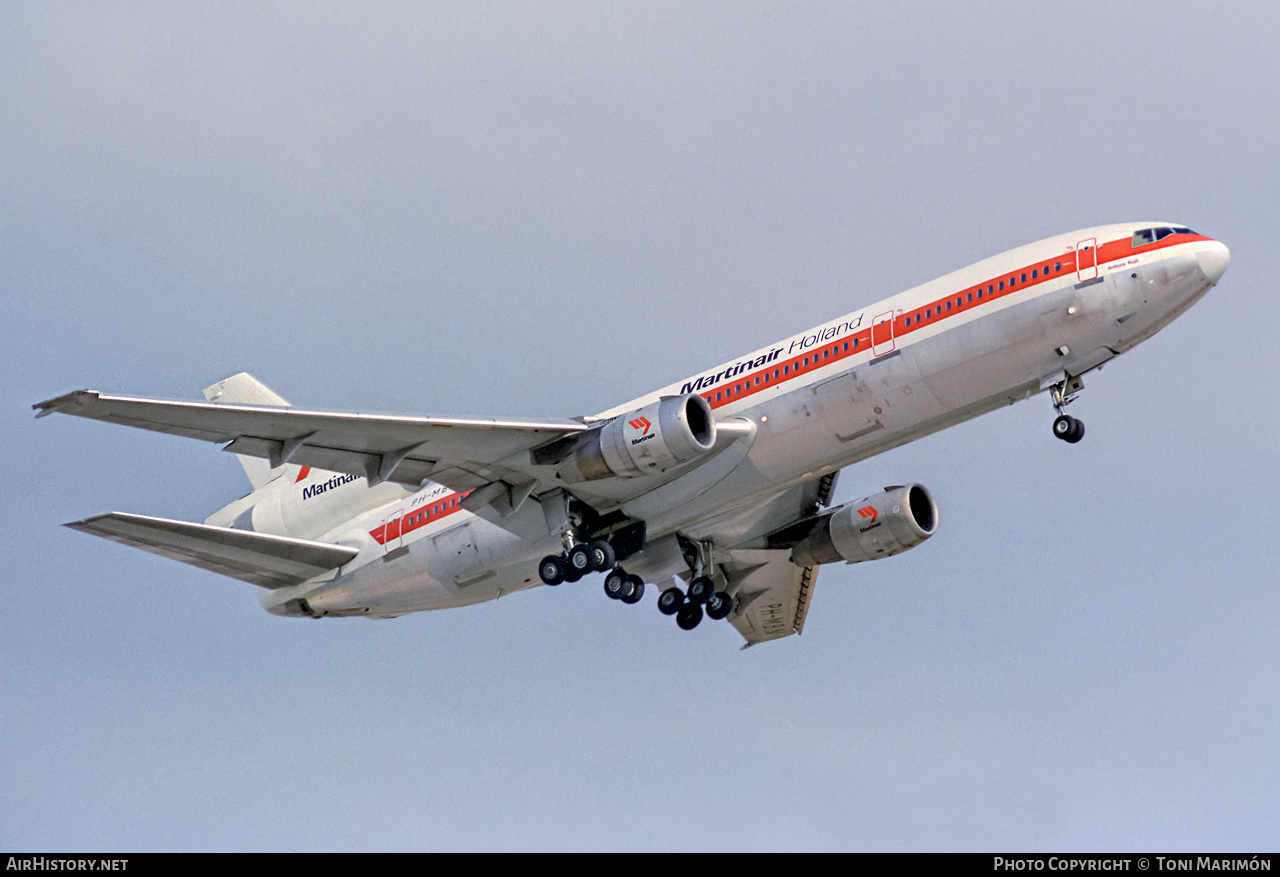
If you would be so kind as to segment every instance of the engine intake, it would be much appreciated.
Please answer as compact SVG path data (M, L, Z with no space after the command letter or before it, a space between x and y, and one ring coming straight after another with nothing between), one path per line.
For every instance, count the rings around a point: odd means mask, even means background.
M663 472L704 455L714 447L716 439L716 424L709 405L701 395L691 393L683 396L665 398L610 420L576 449L559 470L559 477L566 482L573 483L617 476L633 477Z
M900 553L918 545L936 532L938 517L937 506L928 490L919 484L886 488L882 493L846 504L824 518L812 532L793 547L791 558L793 562L803 567L843 560L850 563L879 559Z

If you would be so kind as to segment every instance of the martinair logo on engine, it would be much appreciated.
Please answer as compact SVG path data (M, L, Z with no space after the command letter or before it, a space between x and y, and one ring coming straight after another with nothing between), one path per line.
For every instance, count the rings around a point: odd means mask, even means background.
M872 506L869 505L858 510L858 514L864 519L868 521L868 525L859 529L859 532L866 532L877 527L878 511Z
M630 439L630 444L634 446L654 438L658 434L650 431L652 424L647 418L642 416L628 422L628 426L635 430L641 430L641 434L638 437Z

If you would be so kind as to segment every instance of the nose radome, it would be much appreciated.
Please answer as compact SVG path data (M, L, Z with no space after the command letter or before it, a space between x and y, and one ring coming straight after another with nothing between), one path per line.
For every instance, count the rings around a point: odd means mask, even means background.
M1216 241L1205 243L1196 253L1196 259L1202 271L1211 283L1216 284L1227 268L1230 260L1229 249L1223 244Z

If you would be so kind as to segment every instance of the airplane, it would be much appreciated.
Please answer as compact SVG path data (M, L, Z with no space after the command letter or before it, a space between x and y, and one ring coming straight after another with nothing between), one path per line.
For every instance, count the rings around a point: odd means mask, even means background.
M820 565L881 560L915 547L936 533L940 512L930 490L918 483L891 486L846 504L831 505L838 474L854 463L1045 391L1055 411L1052 433L1072 445L1084 437L1084 423L1064 412L1084 387L1082 378L1153 335L1216 286L1230 262L1226 245L1173 222L1095 226L1011 250L729 361L593 416L543 420L358 414L296 409L249 374L238 374L205 389L205 402L163 401L79 390L34 405L38 418L57 412L218 443L238 457L254 489L198 524L114 511L65 526L255 584L265 610L281 616L390 618L417 611L464 606L601 572L606 596L633 605L656 585L658 609L689 631L705 618L730 621L749 646L803 632Z

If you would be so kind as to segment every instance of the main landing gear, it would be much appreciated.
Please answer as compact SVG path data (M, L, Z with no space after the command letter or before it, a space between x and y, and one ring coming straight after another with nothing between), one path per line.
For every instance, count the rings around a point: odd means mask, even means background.
M543 583L552 586L565 582L575 582L590 573L607 571L602 588L607 597L629 604L639 603L645 593L645 584L639 576L627 572L616 560L615 549L605 540L588 543L575 542L571 533L565 533L566 550L562 554L545 556L539 565L538 572ZM662 591L658 598L658 610L666 615L675 615L678 626L685 630L693 630L705 616L717 621L726 618L733 610L734 600L728 593L716 590L714 579L702 571L711 569L709 543L690 543L693 550L688 554L694 574L686 593L676 586Z
M1065 406L1072 402L1083 388L1083 381L1078 377L1067 376L1065 380L1050 387L1051 400L1059 415L1053 422L1053 433L1058 438L1072 444L1079 442L1084 436L1085 428L1083 422L1064 413Z
M616 559L614 550L608 542L602 540L590 543L572 543L563 554L557 555L548 555L539 563L539 575L544 584L555 586L565 581L575 582L591 572L602 571L614 566Z
M616 599L628 604L638 603L643 597L645 586L640 577L633 574L629 574L620 566L615 566L606 576L604 584L604 593L611 599Z
M617 599L629 604L639 602L644 593L644 582L637 576L629 574L616 561L616 554L609 542L602 540L589 543L575 543L571 534L565 535L566 551L559 555L548 555L539 563L539 576L544 584L554 586L564 582L576 582L589 573L608 571L604 585L605 594L611 599Z
M712 546L709 541L695 542L681 537L682 552L693 574L686 594L676 587L662 591L658 600L659 611L667 615L675 615L678 626L685 630L693 630L701 621L704 614L715 621L726 618L733 609L733 598L725 591L717 591L713 577Z
M698 626L704 615L713 620L721 620L729 615L733 607L733 598L723 591L714 591L714 583L709 577L699 577L690 582L688 595L675 586L663 591L658 598L659 611L667 615L675 615L678 626L685 630L691 630Z

